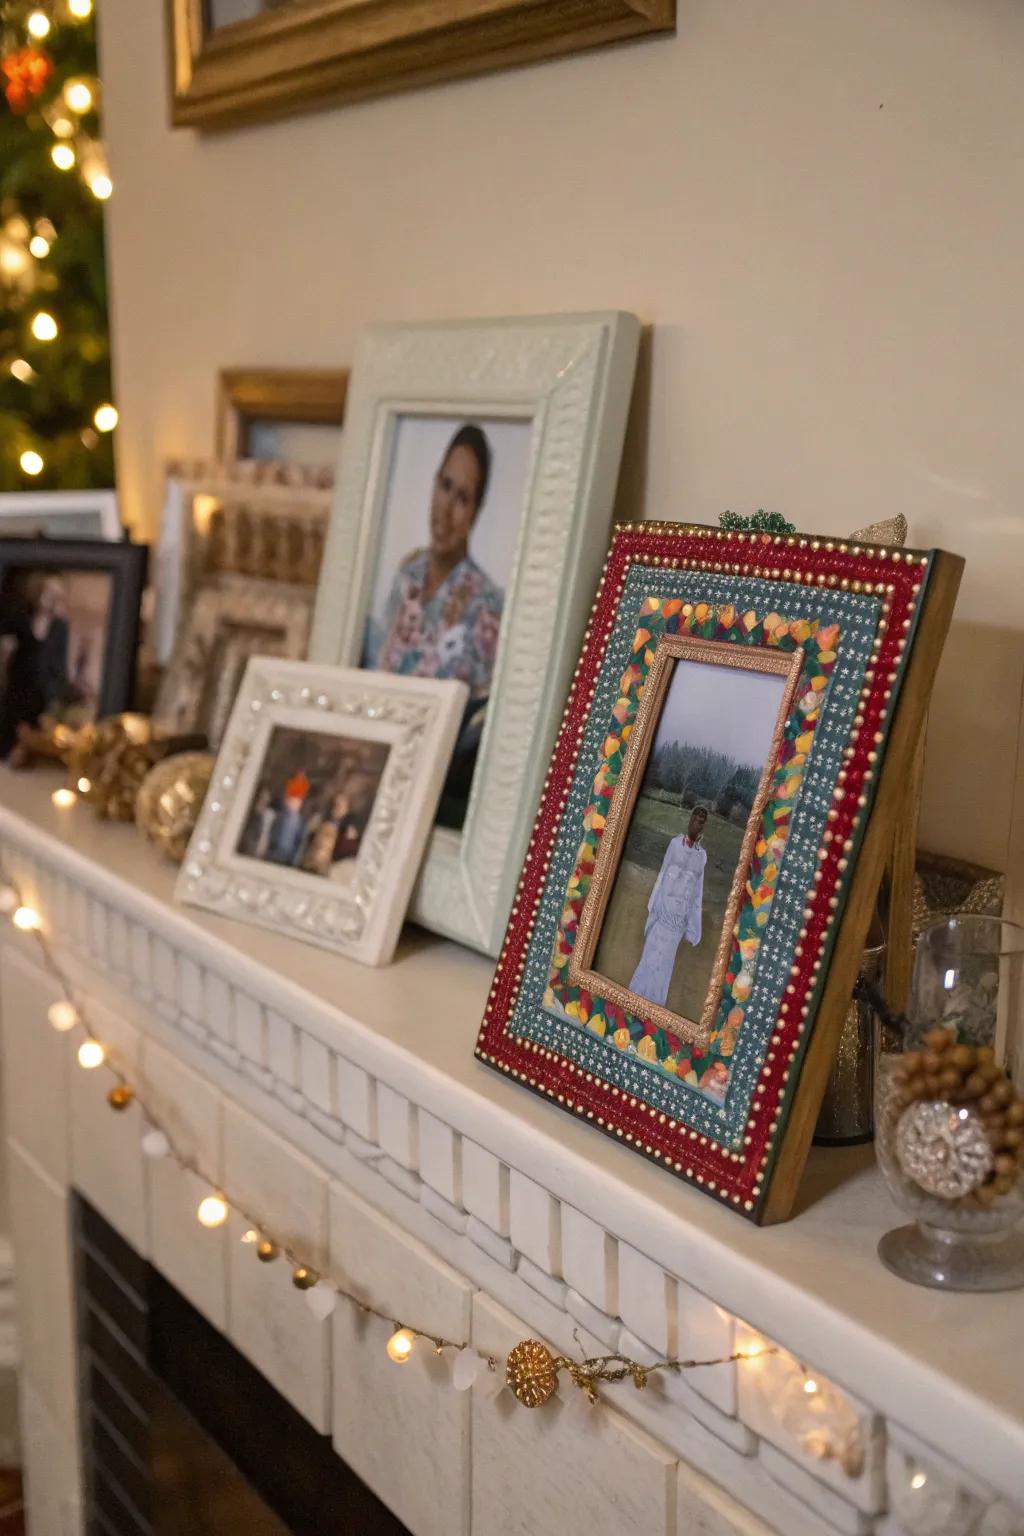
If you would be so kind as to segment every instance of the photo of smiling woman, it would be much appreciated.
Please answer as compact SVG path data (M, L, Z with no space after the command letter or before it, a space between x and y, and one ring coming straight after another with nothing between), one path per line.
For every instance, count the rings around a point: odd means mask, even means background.
M438 815L441 825L462 826L494 673L505 594L512 567L529 459L530 423L516 420L477 422L407 416L399 419L384 513L381 548L364 654L364 665L404 675L458 679L469 685L470 697Z
M486 497L491 468L491 448L484 430L475 424L465 424L453 434L434 478L429 509L429 545L405 556L394 578L384 616L384 633L372 664L382 670L410 675L460 679L469 685L472 703L490 693L504 593L469 554L469 539Z

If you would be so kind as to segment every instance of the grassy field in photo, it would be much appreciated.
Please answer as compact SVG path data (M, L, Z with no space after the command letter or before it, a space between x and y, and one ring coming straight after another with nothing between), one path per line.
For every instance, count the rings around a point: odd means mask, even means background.
M670 838L687 830L691 810L641 791L633 814L594 959L594 970L627 987L642 953L648 902ZM702 940L696 948L685 941L680 942L667 1001L670 1010L694 1021L701 1018L727 908L733 878L740 857L744 828L713 813L709 814L702 841L708 855L704 878Z

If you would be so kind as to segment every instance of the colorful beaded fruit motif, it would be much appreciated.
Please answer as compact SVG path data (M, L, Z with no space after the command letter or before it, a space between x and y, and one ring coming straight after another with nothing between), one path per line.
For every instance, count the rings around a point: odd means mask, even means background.
M799 793L829 678L836 660L839 632L837 624L819 627L820 620L789 619L771 611L761 620L753 609L741 613L732 605L697 604L649 595L642 604L629 662L623 674L583 823L583 834L555 938L544 1006L720 1102L728 1085L729 1069L753 984L762 932L767 923L789 832L789 821ZM761 821L714 1026L703 1050L583 988L568 984L567 975L606 820L658 642L663 635L685 635L749 647L761 646L789 653L802 646L806 658L784 733Z

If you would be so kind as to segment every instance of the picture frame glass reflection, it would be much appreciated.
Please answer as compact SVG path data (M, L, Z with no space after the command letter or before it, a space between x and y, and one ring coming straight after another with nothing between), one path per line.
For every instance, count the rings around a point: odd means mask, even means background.
M216 31L239 22L249 21L271 12L289 8L301 4L304 0L206 0L205 13L208 31Z
M340 448L342 429L338 424L312 421L306 422L282 418L251 417L241 420L239 458L261 462L277 461L314 467L335 465Z

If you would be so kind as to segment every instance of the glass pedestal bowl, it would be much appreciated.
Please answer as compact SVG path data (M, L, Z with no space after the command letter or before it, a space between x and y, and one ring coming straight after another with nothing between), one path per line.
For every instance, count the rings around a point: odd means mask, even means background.
M909 1025L902 1040L884 1040L877 1066L875 1112L876 1144L879 1163L891 1195L914 1222L884 1234L878 1254L888 1269L916 1284L962 1291L996 1291L1024 1286L1024 1104L1004 1069L1009 1054L997 1036L997 1005L1001 985L1011 985L1022 953L1021 931L997 918L959 916L933 926L921 936L916 957Z

